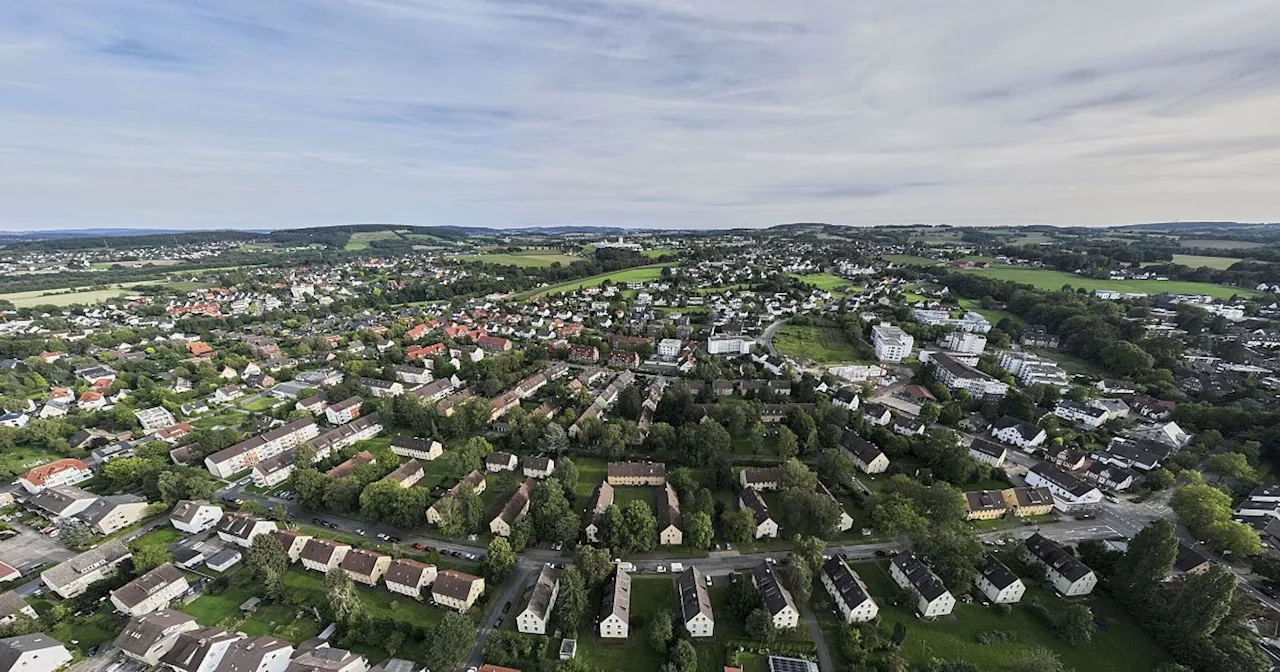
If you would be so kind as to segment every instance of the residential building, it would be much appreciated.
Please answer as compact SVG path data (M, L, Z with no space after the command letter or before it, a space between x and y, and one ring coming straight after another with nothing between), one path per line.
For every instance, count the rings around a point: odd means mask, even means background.
M142 426L143 430L147 432L152 432L172 426L178 423L170 411L162 406L157 406L151 408L134 411L134 414Z
M206 457L205 462L207 468L214 477L226 479L233 475L250 468L259 462L302 444L318 435L318 429L313 420L303 418L286 424Z
M776 629L781 630L794 628L798 625L799 612L790 593L782 584L769 564L762 563L753 570L752 580L760 595L765 610L770 616Z
M1102 425L1109 419L1107 411L1101 408L1067 399L1059 401L1053 411L1054 415L1078 424L1088 429L1096 429Z
M510 537L512 526L522 517L527 514L532 491L536 485L536 480L527 478L515 491L495 518L490 521L490 531L494 536Z
M105 496L97 499L78 516L94 533L105 536L110 535L145 518L148 507L148 501L140 495L128 494Z
M301 563L305 569L325 573L339 566L352 548L349 544L318 538L312 538L305 543L300 556Z
M714 636L714 617L704 573L696 567L691 566L680 574L677 584L681 609L682 622L690 636L694 638L705 638Z
M1010 604L1019 602L1025 591L1025 586L1021 580L992 554L987 553L980 566L975 581L975 585L992 604Z
M656 516L658 536L660 545L681 545L683 541L683 534L681 525L680 501L674 489L669 483L655 489L654 508Z
M1095 507L1102 499L1102 494L1099 489L1082 481L1072 474L1042 460L1029 470L1024 480L1028 486L1047 488L1053 494L1055 508L1064 513L1071 513L1076 511Z
M393 482L404 488L411 487L420 481L426 475L423 466L415 459L410 459L382 478L381 481Z
M326 476L332 479L342 478L353 475L356 470L365 465L372 464L376 464L376 457L368 450L358 453L326 472ZM366 420L369 416L355 422Z
M759 491L770 491L778 489L778 483L781 470L777 468L756 468L748 467L739 472L741 488L746 489L753 489Z
M528 596L524 607L516 617L517 629L521 633L544 635L548 633L548 625L551 619L559 588L559 572L549 565L544 564Z
M833 495L827 487L819 480L816 484L815 489L818 493L834 503L839 509L840 515L835 527L835 531L840 532L845 532L852 528L854 521L845 509L844 504Z
M175 672L214 672L217 668L231 644L244 638L242 634L225 632L222 628L208 627L179 634L171 650L162 656L161 662Z
M30 506L40 512L54 522L67 518L78 516L90 507L98 499L97 495L74 486L61 486L47 488L29 499Z
M495 473L505 471L513 471L517 468L518 459L514 454L498 451L494 451L485 456L485 462L486 470Z
M632 582L629 574L620 567L614 570L613 576L603 588L601 610L598 626L600 637L604 639L626 639L629 635L629 626Z
M133 556L128 548L118 540L113 539L42 572L41 579L49 589L64 599L71 599L84 593L91 584L115 575L119 565Z
M1087 595L1092 592L1097 582L1095 574L1077 558L1066 551L1055 542L1036 532L1024 542L1030 560L1044 568L1049 581L1060 594L1067 596Z
M36 494L50 487L72 486L89 479L93 476L92 472L81 460L72 458L64 458L31 469L19 477L18 481L28 493Z
M524 476L531 478L544 479L549 477L554 471L555 465L553 459L546 457L529 457L524 460L522 468Z
M823 563L821 570L821 582L832 598L844 623L857 623L871 621L878 615L878 606L871 597L867 588L858 575L840 557L832 556Z
M360 416L364 399L358 396L353 396L335 404L327 406L324 412L329 423L333 425L341 425L346 424Z
M890 577L902 588L910 591L917 596L916 610L922 617L931 618L950 614L955 604L955 599L937 575L913 553L901 553L893 558L890 564Z
M997 467L1002 466L1007 456L1007 449L1003 446L994 443L981 438L975 438L969 447L968 452L970 457L975 460L982 463Z
M914 343L914 338L898 327L886 323L882 323L872 328L872 339L877 359L882 362L901 362L910 356Z
M980 334L964 331L953 331L941 338L939 342L940 346L950 351L965 354L981 354L985 349L987 342L987 338Z
M14 622L20 616L26 616L32 618L38 618L38 614L33 607L28 604L24 598L15 591L0 593L0 626L4 626Z
M841 443L842 448L850 454L856 466L865 473L870 474L884 473L888 468L890 463L888 458L879 447L864 439L852 431L847 429L843 432Z
M587 541L591 543L600 543L601 521L602 514L614 501L614 488L607 482L602 481L593 492L592 498L588 506L588 518L585 530Z
M114 645L122 651L124 655L149 667L158 665L162 657L170 652L181 634L201 628L192 616L165 608L149 613L131 618L114 641Z
M240 638L230 643L214 672L285 672L288 666L294 651L293 645L285 641L269 636Z
M436 604L454 609L461 613L465 613L483 593L485 588L485 579L451 569L438 572L432 588L432 597Z
M361 655L347 650L329 646L326 641L316 647L296 652L286 668L286 672L368 672L370 667L368 659Z
M965 492L966 520L994 520L1002 517L1009 511L1001 490L983 490Z
M271 533L272 537L281 545L289 559L290 564L296 563L300 560L302 552L307 542L315 537L293 530L285 530L276 530Z
M735 356L749 354L756 343L753 339L739 336L712 336L706 340L706 349L709 355L718 355Z
M387 589L392 592L412 597L416 599L421 596L423 588L429 586L435 581L437 574L437 569L435 565L427 564L410 559L395 559L390 564L384 576L384 583Z
M755 539L766 538L777 538L779 527L776 521L771 517L768 506L759 492L753 489L747 489L740 492L739 505L743 509L750 509L753 513L756 527L754 535Z
M994 423L991 429L992 436L1001 441L1018 447L1027 452L1031 452L1037 447L1043 444L1047 438L1046 432L1038 426L1006 415Z
M219 538L226 542L245 548L251 547L254 537L272 532L277 529L277 524L273 521L263 520L247 514L236 513L224 515L216 527Z
M666 484L666 468L664 463L658 462L609 462L607 469L607 481L610 486L661 486Z
M118 611L134 616L138 616L149 613L166 606L171 602L186 593L190 588L185 575L171 563L165 563L136 578L110 594L111 601Z
M392 438L391 445L392 452L397 455L422 461L432 461L443 455L443 446L440 442L433 439L424 439L399 435Z
M251 471L254 484L261 488L270 488L285 482L291 475L295 466L296 449L289 450L265 459L254 465Z
M170 515L170 522L176 529L191 534L198 534L213 528L221 520L223 513L222 508L203 500L180 500Z
M1052 512L1054 505L1054 499L1051 489L1044 487L1022 486L1003 490L1002 494L1006 504L1016 517L1022 517L1046 515Z
M479 471L473 471L461 481L453 486L426 511L426 518L428 523L435 524L439 523L444 502L457 496L463 487L469 487L477 494L483 493L487 486L484 474Z
M43 633L31 634L0 639L0 672L54 672L62 668L72 661L72 654L58 641Z
M358 442L370 439L381 433L384 428L377 412L373 412L331 430L316 438L313 443L317 460L325 459L334 452Z
M930 359L934 366L934 370L938 380L952 390L965 390L976 396L1003 396L1007 393L1009 385L957 359L946 353L937 353L932 355Z
M367 586L376 586L389 568L392 558L388 555L364 549L352 548L345 553L338 566L354 581Z

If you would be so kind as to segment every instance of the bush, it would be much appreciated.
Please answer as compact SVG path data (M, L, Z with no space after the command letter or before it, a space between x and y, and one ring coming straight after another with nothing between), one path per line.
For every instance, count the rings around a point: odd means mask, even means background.
M1001 603L993 606L993 611L999 616L1006 617L1012 614L1013 610L1012 605L1005 603Z
M1017 631L1012 631L992 630L978 633L976 638L979 643L988 645L999 644L1008 644L1017 641Z

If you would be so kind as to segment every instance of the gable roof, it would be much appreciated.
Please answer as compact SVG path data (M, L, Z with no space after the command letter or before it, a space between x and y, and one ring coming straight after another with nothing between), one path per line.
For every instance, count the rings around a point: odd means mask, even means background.
M792 596L777 578L772 569L767 563L760 563L753 571L753 576L757 587L767 611L774 617L789 607L792 611L797 611Z
M600 615L601 621L611 616L615 616L625 622L629 622L629 618L631 598L631 576L619 567L614 573L608 585L604 586Z
M822 570L831 581L847 606L852 609L871 599L866 589L857 576L841 558L833 556L823 563Z
M1066 552L1060 545L1036 532L1030 537L1026 539L1025 545L1031 553L1069 581L1074 582L1093 572L1086 565L1074 556Z
M712 606L706 586L703 572L695 566L692 566L680 574L678 581L678 587L683 620L687 623L699 614L705 615L709 619L713 619Z

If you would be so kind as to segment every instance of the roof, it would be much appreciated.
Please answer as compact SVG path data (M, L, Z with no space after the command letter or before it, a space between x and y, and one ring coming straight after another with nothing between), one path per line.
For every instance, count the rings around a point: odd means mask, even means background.
M18 659L25 653L42 651L55 648L63 648L61 642L43 633L31 634L0 639L0 670L10 671L15 669Z
M304 429L315 424L311 419L304 418L289 423L249 439L207 457L213 464L223 463L239 455Z
M286 648L292 648L292 644L270 636L262 636L243 639L233 642L227 649L215 672L256 672L263 658L269 653Z
M419 472L423 471L423 466L417 460L412 458L407 461L385 476L383 480L394 481L400 483L405 481Z
M42 486L49 477L66 470L73 469L84 471L88 471L88 467L81 460L72 458L63 458L31 469L22 476L23 479L35 486Z
M537 482L532 479L526 479L516 490L507 501L498 516L509 525L515 522L527 509L529 501L530 494Z
M787 608L797 611L791 595L777 578L772 569L767 563L761 563L752 571L755 583L767 611L772 615L776 615Z
M1091 573L1090 569L1074 556L1066 552L1060 545L1036 532L1024 542L1028 550L1042 562L1067 579L1073 582Z
M353 396L337 403L329 405L328 410L331 410L337 413L362 404L364 400L359 396Z
M31 498L30 504L35 507L59 517L71 507L77 503L86 500L95 500L98 496L74 486L59 486L45 489Z
M215 643L242 638L238 633L229 633L220 628L208 627L181 633L176 640L172 649L161 657L161 661L179 670L191 672L199 668Z
M749 488L744 490L740 493L740 497L744 505L749 508L754 512L756 524L761 524L770 518L767 504L758 491Z
M683 620L687 623L699 614L703 614L709 619L713 619L712 607L702 570L692 566L680 574L678 581L678 588Z
M439 572L433 585L433 593L458 600L465 601L469 596L472 585L482 578L455 570L445 570Z
M843 447L865 464L869 464L883 454L879 447L864 439L851 430L845 430L842 435L841 444Z
M373 551L353 547L344 557L339 566L344 570L364 576L370 576L381 559L389 556Z
M762 484L777 483L779 479L781 470L775 467L757 468L749 468L742 470L742 478L746 484L757 483Z
M608 584L603 590L600 616L601 620L611 616L615 616L625 622L629 622L629 617L631 598L631 576L619 567L614 573Z
M667 482L664 486L655 489L655 509L657 525L657 529L661 531L673 526L680 528L681 519L679 498L671 484Z
M342 670L356 661L362 660L363 656L346 650L325 645L317 647L295 655L286 668L286 672L318 672Z
M840 595L843 602L851 609L857 607L870 599L866 589L857 575L848 566L843 559L834 556L823 563L822 570L830 580Z
M376 458L371 452L366 450L355 455L325 473L329 478L342 478L350 475L359 467L376 462ZM316 443L319 447L321 439L326 439L330 435L372 418L374 422L378 421L376 413L342 426L317 439Z
M1076 497L1080 497L1096 489L1092 486L1082 482L1073 475L1047 462L1041 461L1034 466L1030 470L1056 486L1070 493Z
M306 542L299 558L323 564L328 564L336 549L342 547L349 547L349 545L339 542L323 539L312 538Z
M133 504L147 505L147 501L144 497L134 494L122 494L120 495L109 495L98 499L92 503L79 516L84 522L90 525L94 525L115 511L118 507Z
M588 510L598 513L603 511L614 503L614 487L603 480L597 487L593 493L591 501L588 506Z
M194 618L186 614L168 609L161 609L151 613L131 618L114 642L116 646L128 652L144 656L157 642L165 637L174 628L196 623Z
M1001 458L1007 454L1007 448L981 438L975 438L968 449L997 458Z
M77 580L80 576L94 571L104 565L117 563L131 556L129 549L119 540L111 540L79 555L42 572L41 577L52 586L64 586Z
M1020 507L1037 506L1053 506L1053 501L1052 492L1046 487L1032 487L1024 486L1013 488L1012 490L1016 499L1016 505Z
M131 581L112 593L111 596L127 607L133 607L143 602L156 593L178 582L186 583L185 575L171 563L165 563Z
M911 554L900 554L894 557L892 561L907 578L918 594L926 600L931 602L949 592L943 583L930 568L913 553Z
M393 559L384 577L384 582L410 586L420 586L422 574L435 566L426 564L410 559Z
M485 458L486 465L505 466L509 465L515 458L514 454L500 451L494 451L487 454Z
M666 463L657 462L609 462L608 467L608 478L666 478Z
M557 587L559 579L559 573L549 565L544 564L529 595L529 598L523 611L531 613L541 620L547 620L550 615L549 611L553 595Z
M216 531L240 539L247 539L257 524L264 521L261 519L247 514L235 513L223 516L217 525Z
M1007 504L1002 492L997 490L983 490L979 491L968 491L964 493L966 500L967 509L972 512L1006 510Z
M0 620L17 614L25 609L29 606L25 599L15 591L10 591L0 594Z
M979 568L979 572L984 578L995 586L998 590L1002 590L1020 580L1011 570L997 559L994 555L987 553L984 558Z
M402 448L415 451L431 452L433 447L439 443L432 439L425 439L400 435L392 437L391 448Z
M1184 543L1179 543L1177 555L1173 567L1176 571L1185 573L1196 569L1210 562L1208 558ZM4 613L0 610L0 617Z
M193 521L201 508L206 507L213 506L210 502L202 500L182 500L176 504L170 516L171 520L184 523L189 523Z

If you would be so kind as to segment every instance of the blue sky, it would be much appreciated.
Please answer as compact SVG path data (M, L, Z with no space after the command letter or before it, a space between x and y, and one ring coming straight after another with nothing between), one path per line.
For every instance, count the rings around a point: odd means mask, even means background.
M1067 2L920 0L893 2L725 0L13 0L0 10L0 229L107 227L270 228L365 222L493 226L586 225L685 227L761 226L787 222L1094 225L1182 219L1280 219L1280 4L1270 0Z

